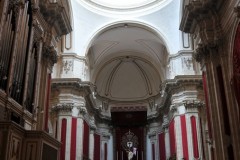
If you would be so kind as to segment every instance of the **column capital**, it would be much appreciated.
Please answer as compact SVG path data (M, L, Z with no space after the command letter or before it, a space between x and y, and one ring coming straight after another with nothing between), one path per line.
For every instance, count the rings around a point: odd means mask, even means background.
M199 109L205 106L205 103L201 101L195 100L186 100L188 101L184 101L184 103L183 103L185 107L187 112L197 112L198 110Z
M87 111L86 107L82 106L78 106L77 108L79 111L78 115L80 116L84 116L87 112Z
M149 133L148 136L150 138L151 142L154 142L157 138L157 132L155 131L153 131Z
M74 106L74 104L72 103L62 103L64 104L59 104L55 106L52 108L52 112L62 113L67 114L72 114L72 110Z

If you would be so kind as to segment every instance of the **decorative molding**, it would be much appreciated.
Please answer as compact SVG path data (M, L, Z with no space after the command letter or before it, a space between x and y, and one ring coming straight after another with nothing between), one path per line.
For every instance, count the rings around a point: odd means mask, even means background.
M201 101L195 100L187 100L183 102L184 105L187 111L187 112L196 110L197 108L197 111L200 107L201 108L205 106L205 103Z
M183 57L182 60L182 64L184 69L189 70L191 70L193 67L193 62L192 57Z
M63 60L63 71L65 71L66 75L70 70L73 71L73 60Z
M111 112L122 112L127 111L125 112L134 111L147 111L147 106L143 105L128 105L124 104L126 105L122 104L124 105L115 106L111 106Z
M44 44L42 52L43 56L43 58L47 59L47 61L48 59L50 63L53 67L53 64L57 62L58 56L57 57L57 52L54 48L53 46L50 46L46 44Z
M86 107L80 106L82 107L76 107L79 109L79 113L77 114L81 115L85 115L87 112L87 111Z
M163 129L168 128L169 124L169 120L168 115L164 115L163 117L163 121L162 125Z
M202 60L203 60L209 55L209 51L207 47L200 43L199 42L198 46L193 54L194 59L198 62L202 62Z
M42 14L44 18L48 23L54 27L59 37L60 36L65 35L71 32L72 30L70 19L67 14L66 11L66 10L60 3L62 2L58 1L54 3L49 2L49 0L41 0L39 5L40 7L40 11Z
M207 53L217 53L213 50L215 50L221 45L222 41L223 32L221 23L220 19L218 15L218 9L221 5L222 4L222 0L220 0L216 2L216 0L210 0L202 1L199 0L195 1L191 1L187 4L185 4L185 8L180 26L180 30L187 33L195 34L199 34L201 40L201 44L199 44L194 54L194 56L197 62L202 62L204 57L206 58Z
M64 104L59 104L53 107L52 109L53 113L55 110L55 112L66 113L71 113L74 106L74 104L72 103L62 103Z

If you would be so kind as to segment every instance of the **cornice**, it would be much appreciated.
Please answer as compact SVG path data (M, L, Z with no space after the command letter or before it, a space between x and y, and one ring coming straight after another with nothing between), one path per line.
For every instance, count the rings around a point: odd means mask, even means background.
M200 75L181 75L177 76L173 79L167 80L163 83L162 88L162 92L170 93L171 90L177 87L188 84L197 85L201 84L202 82L202 76Z
M222 36L223 31L220 19L218 14L221 7L223 3L223 0L195 0L197 1L190 0L189 4L184 4L184 11L181 22L180 26L180 30L187 33L195 34L199 35L199 36L201 40L201 45L205 47L207 51L208 50L210 50L213 54L212 50L217 48L221 45L223 34ZM195 54L196 59L198 62L202 61L201 57L206 55L199 55ZM201 52L196 51L199 53Z
M78 78L53 78L51 84L52 82L52 86L51 86L54 91L54 89L67 88L74 88L74 89L79 91L83 93L84 93L85 97L86 96L92 93L93 91L93 89L92 89L94 85L89 82L84 81L80 81L82 80Z
M182 18L180 25L180 30L181 30L187 33L193 33L196 28L196 24L200 21L197 20L197 18L210 18L207 16L210 12L207 11L211 10L217 12L220 8L224 0L188 0L190 1L185 1L186 4L182 4L184 5L184 10Z
M39 5L40 7L40 11L43 15L44 19L51 25L55 28L59 36L65 35L71 32L72 30L72 29L69 17L67 15L65 8L58 2L52 3L47 0L41 0Z
M163 110L168 106L170 105L171 107L171 103L169 103L174 92L180 88L186 89L186 86L198 86L202 85L202 76L200 75L179 75L181 76L177 76L173 79L167 80L162 84L162 91L161 91L163 99L162 104L161 104L159 109L162 110ZM173 106L168 109L172 110L174 112L175 107Z

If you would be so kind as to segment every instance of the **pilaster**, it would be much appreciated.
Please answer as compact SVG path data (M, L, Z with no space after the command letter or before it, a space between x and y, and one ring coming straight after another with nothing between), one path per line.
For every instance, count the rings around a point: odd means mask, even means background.
M94 131L91 127L90 129L89 142L89 159L92 159L93 160L94 156Z
M169 130L168 125L169 127L169 120L168 115L164 115L163 118L162 129L165 135L165 144L166 158L169 159L170 155L170 141Z
M177 159L181 159L183 157L183 153L182 140L182 132L181 125L180 116L176 116L174 119L175 123L175 132L176 148L176 153Z
M167 127L165 130L165 144L166 158L169 159L170 155L170 143L169 130Z
M191 117L195 117L196 118L197 136L198 142L198 146L199 158L202 159L203 157L203 152L202 139L201 132L202 134L199 118L199 110L203 108L205 104L204 103L200 101L196 101L192 100L193 101L185 101L184 105L186 109L186 112L185 116L186 120L187 134L188 134L187 138L188 144L188 151L189 159L194 159L193 148L193 137L192 132Z
M77 159L82 159L83 151L83 121L81 113L80 113L77 119L77 136L76 141L77 141L76 145L77 143L76 148L76 159L79 160Z

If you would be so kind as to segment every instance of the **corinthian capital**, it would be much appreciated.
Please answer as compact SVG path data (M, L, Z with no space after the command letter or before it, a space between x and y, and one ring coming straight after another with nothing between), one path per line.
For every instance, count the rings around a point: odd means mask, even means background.
M79 110L79 115L84 115L88 112L87 111L86 107L82 106L80 106L76 108L80 109Z
M64 113L71 113L74 106L73 103L62 103L64 104L59 104L53 107L52 110L53 112Z
M204 102L196 100L186 100L188 101L184 101L184 105L186 109L186 110L191 111L193 111L202 107L204 107L205 103L204 105Z

